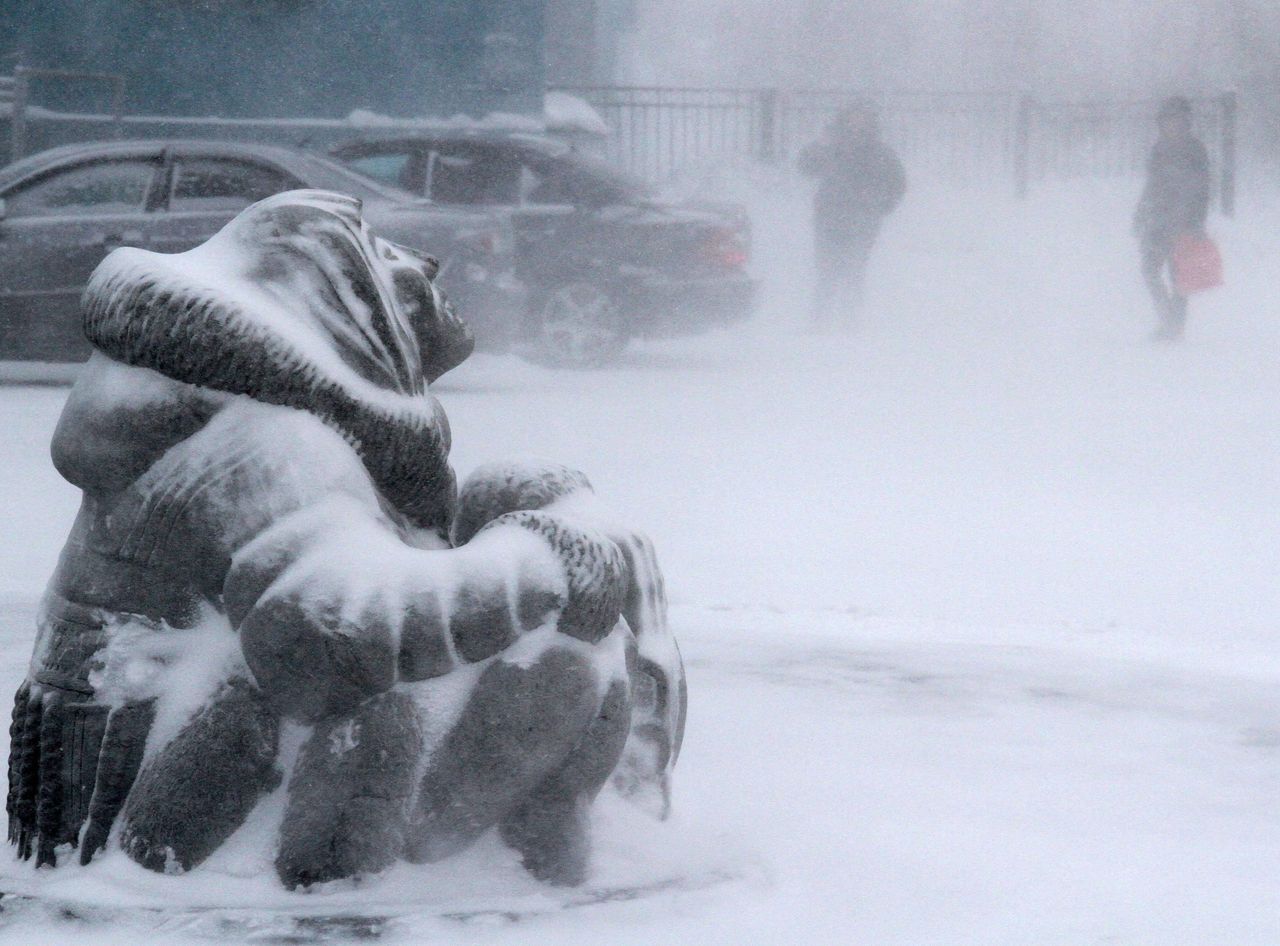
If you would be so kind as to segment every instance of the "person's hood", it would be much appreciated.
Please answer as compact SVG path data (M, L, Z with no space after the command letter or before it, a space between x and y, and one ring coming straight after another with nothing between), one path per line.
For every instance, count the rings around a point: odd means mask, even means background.
M421 526L447 529L455 488L448 462L449 430L444 414L427 384L469 355L474 341L432 282L434 262L374 236L361 217L358 200L325 191L295 191L273 196L248 208L202 246L180 254L165 254L124 247L109 254L92 275L83 300L85 334L97 350L123 364L150 369L174 381L307 411L339 430L359 452L376 485L399 510Z

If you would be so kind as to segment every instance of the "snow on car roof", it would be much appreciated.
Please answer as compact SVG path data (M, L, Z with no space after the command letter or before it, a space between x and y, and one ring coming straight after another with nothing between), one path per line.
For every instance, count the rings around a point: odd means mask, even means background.
M364 132L357 138L340 143L331 150L334 154L364 144L384 143L443 142L475 142L516 145L541 151L550 156L561 156L573 150L570 145L554 137L527 131L476 127L456 127L442 125L438 127L425 127L407 131L403 129L380 129Z

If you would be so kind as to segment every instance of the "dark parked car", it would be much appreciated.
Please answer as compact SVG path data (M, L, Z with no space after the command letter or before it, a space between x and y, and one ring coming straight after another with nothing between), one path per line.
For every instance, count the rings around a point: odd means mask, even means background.
M109 250L122 244L165 252L180 252L202 243L247 205L275 193L296 188L316 188L343 192L363 200L365 216L381 236L437 257L441 262L440 283L463 315L478 311L498 320L518 318L528 305L523 287L512 277L513 236L506 222L485 211L441 207L361 176L326 158L281 148L235 143L160 140L82 144L53 149L0 168L0 376L48 378L69 372L57 365L82 361L90 351L80 331L79 298L92 270Z
M549 137L512 131L441 128L397 136L367 137L337 146L330 152L358 172L427 198L441 207L483 208L510 220L516 235L517 276L531 290L528 319L509 326L473 323L479 340L505 333L509 340L532 340L546 356L577 362L599 361L618 350L630 336L683 334L748 316L755 289L745 270L750 248L749 222L740 208L659 202L642 183Z

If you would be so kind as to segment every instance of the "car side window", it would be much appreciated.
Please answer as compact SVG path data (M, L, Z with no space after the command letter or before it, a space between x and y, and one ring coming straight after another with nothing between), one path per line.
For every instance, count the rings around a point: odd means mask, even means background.
M157 166L154 162L138 159L86 163L52 173L6 195L6 215L11 218L40 216L45 217L135 213L144 210L147 193Z
M176 165L169 204L170 211L224 211L236 212L268 196L290 189L292 182L287 175L266 166L234 160L205 158L180 158Z
M517 203L520 197L521 165L514 157L484 150L454 151L438 151L433 154L430 172L430 196L433 201L444 204L492 205Z

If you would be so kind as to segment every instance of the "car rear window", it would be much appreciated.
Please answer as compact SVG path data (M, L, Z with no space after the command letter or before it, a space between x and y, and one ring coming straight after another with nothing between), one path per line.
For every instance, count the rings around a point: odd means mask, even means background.
M442 151L434 153L429 175L431 199L441 204L491 205L514 204L519 200L521 181L521 165L514 156L483 150L459 150L450 152Z
M359 157L351 159L347 162L351 168L377 181L395 186L404 187L406 183L406 174L410 159L409 153L395 153L393 154L378 154Z
M386 184L354 170L317 156L309 154L294 155L299 174L304 175L307 186L336 191L363 199L371 197L401 201L413 196L401 188Z
M635 203L648 197L648 186L623 171L599 161L574 154L555 158L545 156L531 157L528 162L531 178L526 187L525 196L529 203L558 203L592 206Z

